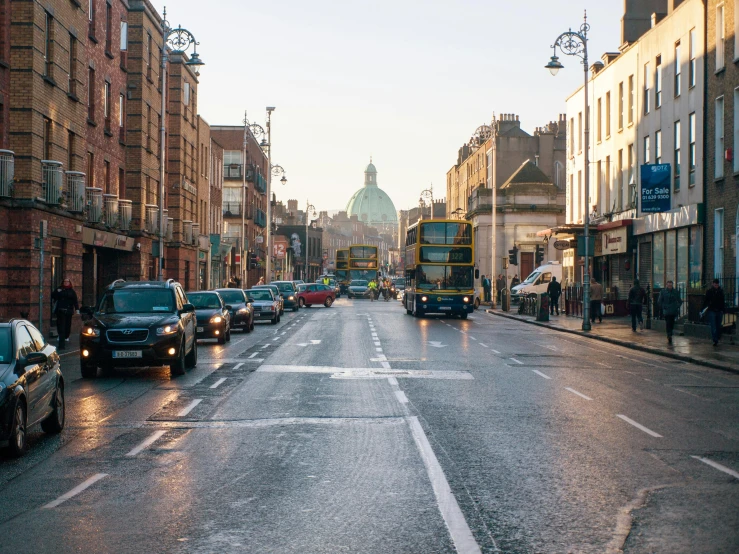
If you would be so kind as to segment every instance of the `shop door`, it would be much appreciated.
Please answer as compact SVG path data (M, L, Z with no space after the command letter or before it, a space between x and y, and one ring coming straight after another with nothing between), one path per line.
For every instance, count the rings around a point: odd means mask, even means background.
M520 252L520 265L521 272L519 276L522 281L532 273L534 269L534 252Z
M638 276L642 287L646 288L647 284L651 282L652 258L652 242L643 242L639 244L639 250L638 254L639 258L639 263Z

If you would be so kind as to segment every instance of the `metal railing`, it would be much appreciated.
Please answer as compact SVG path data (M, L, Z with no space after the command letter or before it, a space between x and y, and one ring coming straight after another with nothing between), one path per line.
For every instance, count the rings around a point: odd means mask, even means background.
M527 315L536 316L537 302L537 293L529 293L522 297L518 309L518 313L521 315Z
M198 245L200 232L200 224L198 223L193 223L192 226L192 240L190 244L194 245Z
M81 172L72 171L68 171L65 173L66 177L66 202L69 211L75 213L83 213L85 208L86 187L85 186L85 174Z
M62 163L57 161L47 160L41 160L42 168L43 198L47 205L60 205L64 203L63 190L63 178Z
M103 200L104 210L103 217L103 221L105 225L112 228L118 226L119 212L119 203L118 196L114 194L103 194Z
M119 228L123 231L131 231L132 213L132 200L120 199L118 200L119 218Z
M253 218L255 224L261 227L266 227L266 216L265 212L260 209L255 207L253 213Z
M242 178L242 164L224 164L224 178L229 179Z
M491 209L492 205L492 189L482 188L478 188L473 190L468 199L467 211L471 212L477 209Z
M223 206L222 208L224 216L241 216L241 202L223 202Z
M165 235L165 240L169 241L173 240L174 218L170 218L168 217L166 222Z
M86 221L90 223L98 223L102 220L103 204L103 194L101 188L91 187L86 187L86 202L87 214Z
M158 206L151 204L145 204L145 230L150 233L155 234L159 234L158 219Z
M183 220L183 237L181 241L186 244L192 244L193 236L193 225L192 221L188 220Z
M14 176L14 152L9 150L0 150L0 197L12 197Z

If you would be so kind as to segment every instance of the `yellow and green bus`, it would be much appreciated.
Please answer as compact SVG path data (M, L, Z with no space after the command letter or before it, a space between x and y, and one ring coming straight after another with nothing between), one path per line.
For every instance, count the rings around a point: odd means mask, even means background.
M347 294L348 289L348 285L350 281L348 267L349 269L349 248L341 248L336 250L335 271L336 280L340 287L341 294Z
M429 313L436 313L458 315L464 320L474 309L474 280L475 276L472 222L461 220L432 219L420 221L408 228L406 238L405 278L406 282L404 305L407 313L419 317Z
M377 279L379 266L378 253L378 247L372 245L354 244L349 246L348 271L349 281L354 280L364 280L368 281Z

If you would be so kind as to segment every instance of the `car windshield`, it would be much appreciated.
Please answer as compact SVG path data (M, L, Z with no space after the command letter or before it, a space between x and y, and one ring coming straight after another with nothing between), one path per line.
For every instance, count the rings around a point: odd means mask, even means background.
M213 293L187 293L187 300L197 309L214 309L222 307L220 301L217 295Z
M244 292L238 289L232 289L230 290L219 291L219 293L225 302L229 304L236 304L245 302L244 297Z
M268 289L255 290L253 289L251 290L247 290L246 292L249 297L255 300L260 300L269 301L273 300L272 292Z
M403 278L397 278L399 279L396 279L392 282L397 286L405 286L405 279Z
M473 288L473 268L468 266L419 265L417 269L416 279L418 288L422 290L465 290Z
M10 331L10 327L0 328L0 365L9 364L11 360L12 356L11 357L12 349Z
M162 313L174 311L174 297L173 292L169 289L150 289L132 288L130 289L120 289L107 291L100 302L99 312L104 314L123 313Z
M286 292L290 293L294 291L295 289L293 284L292 283L288 283L284 282L286 283L277 283L276 285L279 289L282 292Z
M351 280L350 286L367 286L367 281L361 280L353 280L352 282Z
M303 284L298 284L297 287L297 291L299 292L303 292L307 289L307 285Z
M539 271L535 271L529 275L523 282L522 284L528 284L532 283L537 279L541 272Z

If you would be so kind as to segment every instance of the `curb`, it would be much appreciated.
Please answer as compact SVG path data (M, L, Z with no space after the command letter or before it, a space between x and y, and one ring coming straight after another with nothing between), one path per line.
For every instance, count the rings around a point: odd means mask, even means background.
M486 308L485 312L492 315L525 323L549 329L560 332L572 334L608 343L662 356L703 366L721 370L739 375L739 368L736 368L702 359L670 352L653 347L639 344L626 343L622 341L601 336L589 334L582 331L556 327L540 322L523 319L515 316L494 311Z

